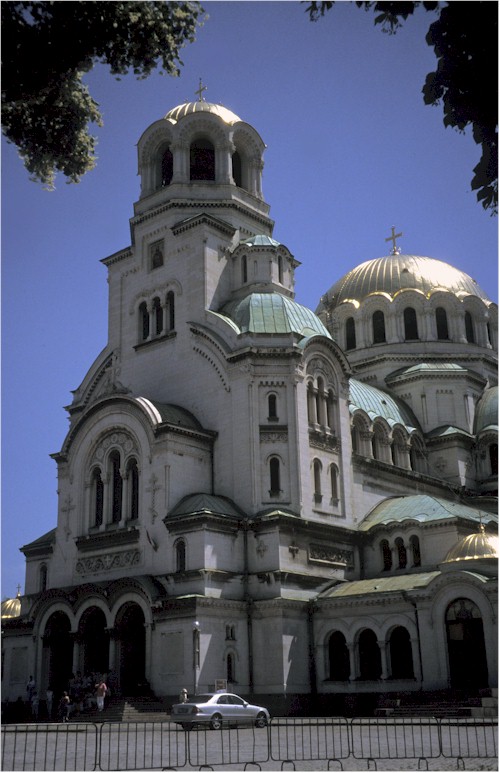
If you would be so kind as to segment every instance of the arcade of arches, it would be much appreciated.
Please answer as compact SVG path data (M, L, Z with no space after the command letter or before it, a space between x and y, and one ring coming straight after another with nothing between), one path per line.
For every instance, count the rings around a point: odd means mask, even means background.
M131 695L138 694L144 689L146 668L145 623L144 613L137 603L129 601L123 604L118 611L113 628L107 627L106 617L102 609L96 606L89 606L81 615L76 631L72 631L69 616L62 610L55 611L48 618L42 638L43 645L42 662L42 681L47 685L51 685L57 695L67 688L72 675L79 671L83 674L108 674L114 671L115 681L123 695Z

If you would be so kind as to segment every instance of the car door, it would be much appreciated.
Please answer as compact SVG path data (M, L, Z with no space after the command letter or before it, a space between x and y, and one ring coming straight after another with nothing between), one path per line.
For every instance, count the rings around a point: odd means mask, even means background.
M238 723L244 723L252 721L251 714L248 710L246 705L242 698L238 696L234 695L229 695L228 698L231 704L234 718Z

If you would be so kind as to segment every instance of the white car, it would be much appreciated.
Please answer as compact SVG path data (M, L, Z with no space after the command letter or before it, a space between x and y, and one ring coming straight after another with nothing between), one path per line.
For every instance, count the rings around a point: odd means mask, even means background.
M191 702L173 704L170 716L172 722L182 725L183 729L188 730L199 724L209 725L213 729L219 729L224 726L244 724L249 724L261 728L267 726L270 720L270 715L266 708L251 704L235 694L223 692L196 694Z

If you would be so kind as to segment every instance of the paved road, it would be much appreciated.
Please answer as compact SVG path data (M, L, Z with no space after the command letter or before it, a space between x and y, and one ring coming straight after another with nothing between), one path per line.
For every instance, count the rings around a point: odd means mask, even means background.
M115 723L83 723L4 726L2 730L2 770L52 771L119 770L255 770L277 771L284 770L317 771L336 769L351 771L374 769L389 771L426 769L432 771L456 770L459 766L467 770L498 770L497 749L497 725L468 720L439 721L428 718L419 720L361 719L347 720L340 718L312 719L284 719L274 719L270 728L223 728L220 732L201 729L185 732L169 722Z

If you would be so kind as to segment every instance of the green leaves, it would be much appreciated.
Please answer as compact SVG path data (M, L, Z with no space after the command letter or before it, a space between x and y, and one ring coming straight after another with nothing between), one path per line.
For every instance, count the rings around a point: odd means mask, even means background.
M180 48L194 40L202 9L197 2L2 2L3 43L2 48L2 107L3 131L8 140L16 145L32 179L53 188L57 172L61 172L69 182L78 182L85 173L94 167L96 139L89 131L91 124L102 125L102 118L98 106L82 82L82 75L99 62L109 66L111 74L118 76L132 71L138 78L145 78L159 65L167 75L177 76L182 63L179 57Z

